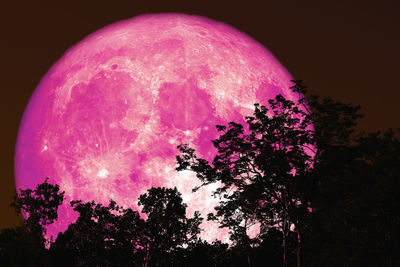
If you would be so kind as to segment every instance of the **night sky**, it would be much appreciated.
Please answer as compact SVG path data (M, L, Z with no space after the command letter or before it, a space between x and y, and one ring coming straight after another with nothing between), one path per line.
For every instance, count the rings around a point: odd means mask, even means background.
M55 61L59 59L66 50L89 34L111 23L145 13L176 12L205 16L228 24L244 32L267 47L293 75L297 79L302 79L311 93L332 97L337 100L361 105L365 117L360 124L360 130L374 131L400 127L400 118L398 110L400 93L398 77L400 57L400 20L399 15L400 5L388 0L382 1L296 1L292 0L278 1L163 1L101 1L97 0L41 1L15 1L0 4L2 12L0 17L1 37L0 86L3 93L1 109L2 124L1 139L2 145L1 160L2 178L0 182L0 228L15 226L22 221L9 206L14 192L13 157L18 128L22 115L31 95L42 77Z

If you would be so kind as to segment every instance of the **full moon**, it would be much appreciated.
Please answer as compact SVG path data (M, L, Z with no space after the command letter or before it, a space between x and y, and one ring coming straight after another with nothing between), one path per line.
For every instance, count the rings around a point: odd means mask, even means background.
M171 13L144 15L110 25L93 33L67 51L51 68L41 80L26 109L19 129L15 157L16 188L33 188L47 177L51 183L57 183L65 193L66 199L60 208L58 221L48 228L48 233L55 236L78 217L69 205L70 200L96 201L107 205L111 198L121 205L138 210L137 198L152 186L176 187L182 194L183 201L188 205L187 216L191 217L197 209L204 218L201 237L209 241L216 239L227 241L227 230L218 228L216 223L206 221L207 216L218 202L211 194L217 186L203 188L195 193L190 190L200 183L192 172L176 172L177 144L188 143L196 149L198 156L212 161L217 152L210 141L219 137L215 125L225 125L231 121L245 124L244 116L253 115L254 103L266 104L267 100L281 94L288 99L296 100L290 89L292 76L266 48L245 34L226 24L202 17Z

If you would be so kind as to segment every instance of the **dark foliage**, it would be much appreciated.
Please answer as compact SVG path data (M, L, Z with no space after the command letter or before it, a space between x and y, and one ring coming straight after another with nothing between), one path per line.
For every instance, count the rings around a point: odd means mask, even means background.
M59 234L50 251L55 261L60 261L67 266L138 266L143 264L149 239L144 220L142 220L137 212L130 209L122 209L112 200L107 207L93 202L83 203L80 201L71 201L74 210L79 212L80 216L75 223L71 224L65 232Z
M400 200L399 196L400 182L399 166L400 160L400 146L399 131L388 130L385 134L365 134L355 138L353 145L339 146L326 152L325 157L329 157L329 163L323 160L315 171L316 177L321 177L319 194L315 196L313 217L310 221L306 249L312 266L400 266L400 230Z
M14 207L17 213L24 212L26 216L23 226L12 229L5 229L1 231L0 238L0 266L48 266L48 251L45 247L46 245L45 232L46 234L45 226L51 224L58 218L57 213L58 207L62 204L64 197L64 192L60 192L59 185L53 185L48 183L48 177L44 182L40 184L34 189L19 190L19 194L15 198L11 206Z
M198 212L195 212L192 218L186 218L186 205L182 201L181 195L176 188L172 189L164 188L150 188L146 194L139 196L139 205L143 206L142 212L147 215L146 226L149 232L149 237L150 241L147 246L146 262L151 266L176 266L181 260L181 253L184 248L197 240L197 236L200 232L199 226L202 220Z
M46 178L44 183L38 185L35 190L28 189L24 190L20 189L19 194L15 198L11 206L14 207L17 213L24 212L27 217L25 221L25 226L28 231L41 234L45 234L45 226L54 222L58 217L57 212L59 205L61 205L64 199L64 192L60 192L59 186L50 184L48 182L48 178Z

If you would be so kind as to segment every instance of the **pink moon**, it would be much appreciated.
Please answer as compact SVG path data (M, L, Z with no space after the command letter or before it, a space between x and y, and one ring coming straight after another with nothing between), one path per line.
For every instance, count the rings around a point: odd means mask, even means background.
M65 192L66 200L60 208L58 221L48 228L48 234L55 236L78 217L68 204L72 200L94 201L105 204L111 199L126 207L141 210L137 205L137 198L152 186L177 187L188 206L187 215L192 216L194 211L198 209L204 218L201 237L209 241L216 239L227 241L227 229L219 229L216 223L206 221L207 215L219 201L210 195L218 185L201 189L195 193L190 190L200 183L192 172L175 172L177 145L188 142L201 157L211 161L216 153L211 141L219 136L215 126L233 121L244 124L244 116L253 115L254 103L263 103L279 94L293 101L297 98L290 90L292 76L266 48L245 34L226 24L198 16L168 13L144 15L110 25L93 33L71 48L56 62L42 79L31 98L23 116L18 135L15 157L16 188L33 188L47 177L51 183L57 183Z

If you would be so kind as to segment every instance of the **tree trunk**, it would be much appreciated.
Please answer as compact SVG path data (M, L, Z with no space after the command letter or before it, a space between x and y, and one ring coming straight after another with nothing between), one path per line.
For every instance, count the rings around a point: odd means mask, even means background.
M287 223L283 222L282 232L283 236L282 242L283 254L283 267L287 267L286 249L286 224Z
M298 244L296 253L297 255L297 267L300 267L300 244Z
M297 235L298 240L296 252L297 263L297 267L300 267L301 263L300 265L301 260L300 262L301 258L300 259L301 246L301 242L299 230L297 228L297 232L298 236Z
M283 233L283 241L282 239L283 245L283 267L287 267L286 256L286 240L285 233Z
M287 267L288 265L287 259L286 244L286 240L290 231L290 222L288 219L288 215L286 212L286 214L282 216L282 221L283 239L282 241L283 245L283 267ZM284 211L288 210L287 209L286 201L284 201L285 205Z
M145 258L145 262L144 267L147 267L150 259L150 245L147 249L146 255Z

